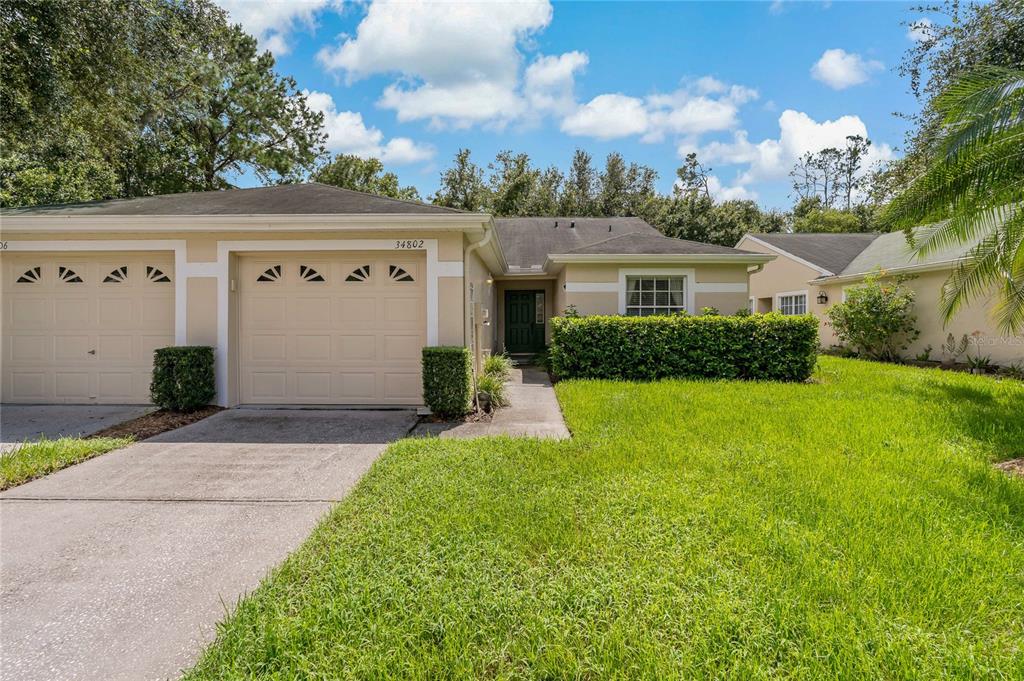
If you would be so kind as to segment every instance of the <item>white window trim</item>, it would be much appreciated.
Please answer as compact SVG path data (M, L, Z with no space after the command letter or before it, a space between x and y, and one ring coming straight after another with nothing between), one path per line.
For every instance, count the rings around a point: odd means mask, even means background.
M684 290L684 302L686 311L693 315L695 307L695 268L619 268L618 300L618 312L621 316L626 314L627 290L627 278L637 276L670 276L685 277Z
M773 311L782 312L781 307L781 298L788 296L796 296L803 295L805 298L805 314L810 312L810 299L808 290L796 290L798 291L781 292L777 293L774 298L774 306Z

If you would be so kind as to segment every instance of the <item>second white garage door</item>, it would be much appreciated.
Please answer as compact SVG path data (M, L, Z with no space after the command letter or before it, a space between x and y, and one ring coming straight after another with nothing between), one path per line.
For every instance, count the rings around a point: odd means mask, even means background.
M426 341L425 257L421 254L389 252L327 253L240 256L238 273L239 287L240 402L244 404L421 404L420 352Z

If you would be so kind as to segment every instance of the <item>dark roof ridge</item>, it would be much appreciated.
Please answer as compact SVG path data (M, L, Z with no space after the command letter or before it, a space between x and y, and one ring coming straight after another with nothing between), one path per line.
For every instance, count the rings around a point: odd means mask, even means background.
M477 214L477 211L469 211L431 203L393 197L340 187L333 185L317 181L312 181L304 183L291 183L295 185L309 184L323 186L335 190L363 195L368 195L387 200L411 205L424 206L430 206L435 208L457 213ZM288 186L286 185L269 185L272 186Z
M646 236L655 236L648 233L637 231L633 231L631 232L619 234L599 240L583 246L579 246L568 251L565 252L569 254L579 250L591 248L620 238L637 235ZM665 238L669 238L662 235Z

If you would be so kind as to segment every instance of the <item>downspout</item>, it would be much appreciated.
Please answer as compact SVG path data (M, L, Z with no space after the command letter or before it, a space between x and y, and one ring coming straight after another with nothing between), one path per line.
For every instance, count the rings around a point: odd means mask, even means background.
M490 219L484 225L484 235L480 240L470 244L464 251L463 271L464 285L464 293L463 300L466 301L468 294L468 282L465 275L468 270L468 257L477 250L490 242L494 233L494 229ZM473 382L473 402L475 407L479 409L478 399L477 372L474 361ZM476 320L474 319L469 332L469 339L472 347L476 347ZM466 320L465 306L464 311L463 319ZM467 338L464 333L464 340Z

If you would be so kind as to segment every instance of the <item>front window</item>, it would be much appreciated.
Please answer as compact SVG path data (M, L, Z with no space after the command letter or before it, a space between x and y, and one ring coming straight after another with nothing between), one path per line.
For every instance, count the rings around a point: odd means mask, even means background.
M685 276L637 276L627 278L626 314L630 316L645 316L676 313L686 311L685 300Z
M779 310L784 315L796 315L805 314L807 310L807 298L806 294L793 294L789 295L783 295L779 297Z

